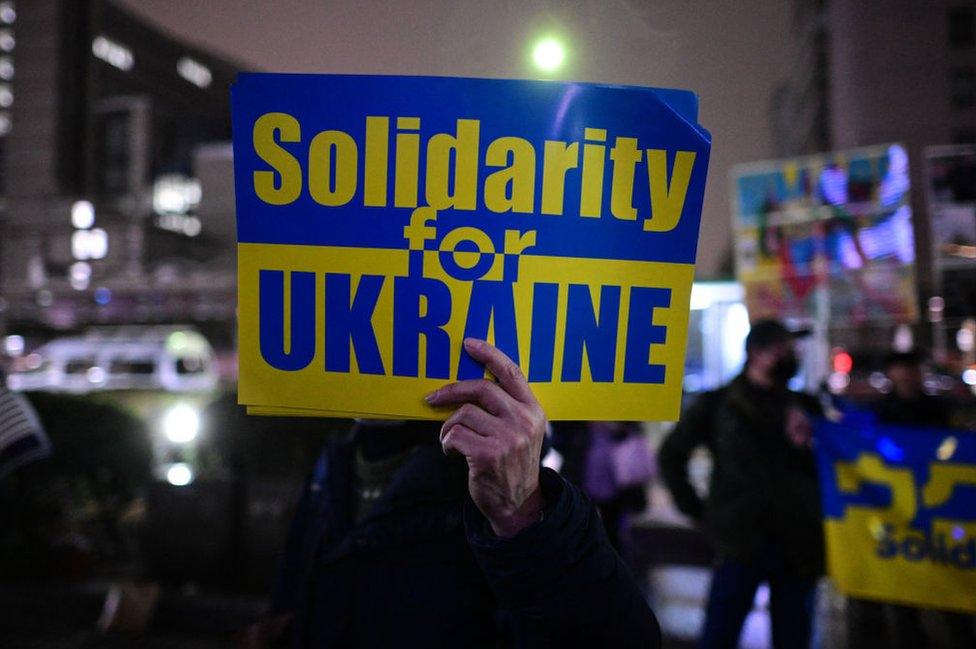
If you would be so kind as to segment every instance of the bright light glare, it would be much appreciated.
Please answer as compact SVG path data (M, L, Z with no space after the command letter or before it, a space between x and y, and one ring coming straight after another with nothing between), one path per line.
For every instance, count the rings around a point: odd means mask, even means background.
M177 63L177 71L183 78L201 88L205 88L209 86L212 79L212 75L208 67L189 57L182 57Z
M190 466L185 463L175 463L168 468L166 475L167 482L174 486L186 486L193 482L194 478L194 474Z
M535 65L541 70L547 72L552 72L561 67L565 59L566 52L564 47L558 40L551 38L546 38L536 44L532 55Z
M953 436L947 436L939 446L937 449L936 454L937 458L942 461L946 461L950 460L957 450L958 444L957 438Z
M831 392L835 394L843 392L850 385L851 381L849 374L840 372L834 372L828 377L827 384Z
M71 209L71 222L75 229L87 229L93 227L95 220L95 210L93 205L90 201L84 200L73 202Z
M106 231L100 228L94 228L90 230L76 230L72 233L71 242L72 254L76 260L101 259L105 257L108 251L108 236Z
M970 368L965 370L962 374L962 378L963 382L970 386L976 386L976 369Z
M103 36L98 36L93 40L92 47L93 54L98 58L121 70L126 71L130 70L134 64L134 57L132 51L128 48Z
M76 290L86 290L91 280L92 272L92 268L90 264L86 262L80 261L70 265L68 275L71 286Z
M163 433L172 443L183 444L191 442L196 438L200 428L200 419L197 410L186 404L179 404L170 409L163 418Z
M6 354L12 357L17 357L23 355L25 348L25 340L23 336L19 335L9 335L4 340L4 350Z

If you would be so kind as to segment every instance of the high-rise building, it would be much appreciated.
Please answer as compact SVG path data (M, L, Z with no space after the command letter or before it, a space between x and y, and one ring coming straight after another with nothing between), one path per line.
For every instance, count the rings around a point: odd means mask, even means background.
M212 176L214 143L230 141L229 89L238 66L164 34L105 0L21 0L0 2L0 179L3 202L0 230L0 327L22 331L78 328L97 323L193 322L229 332L235 300L232 198L206 197L195 167L202 157ZM224 155L217 176L230 174L229 158ZM220 210L205 214L200 211L208 204ZM219 191L228 191L228 183L218 179Z
M952 144L976 143L976 2L961 0L793 0L796 51L791 76L772 97L770 118L777 151L783 157L897 142L903 144L909 153L916 250L916 274L922 314L932 304L939 308L943 281L936 236L933 232L931 160L933 147ZM976 259L968 272L976 285Z

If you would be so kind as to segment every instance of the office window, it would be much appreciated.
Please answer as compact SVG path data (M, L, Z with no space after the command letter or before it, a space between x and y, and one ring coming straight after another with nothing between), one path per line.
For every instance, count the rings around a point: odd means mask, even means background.
M130 153L129 149L130 135L129 114L125 111L113 111L100 114L96 121L96 187L99 192L107 194L124 194L131 190L129 182Z
M972 7L952 7L947 11L948 35L949 44L952 49L970 49L976 46L976 10Z
M957 108L970 108L976 105L976 68L968 67L957 67L952 69L950 81L950 94L952 105Z

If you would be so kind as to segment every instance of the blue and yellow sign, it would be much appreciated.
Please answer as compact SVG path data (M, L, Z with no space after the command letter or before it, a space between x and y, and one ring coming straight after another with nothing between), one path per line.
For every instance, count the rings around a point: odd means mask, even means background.
M927 429L910 429L876 424L868 414L848 414L842 423L823 422L818 428L817 439L829 572L843 593L860 597L927 607L976 612L976 433Z
M461 350L464 337L487 338L519 364L551 419L675 419L679 411L691 287L711 136L697 124L697 99L691 92L573 83L411 77L241 74L232 90L234 157L238 223L240 400L256 413L443 418L423 401L424 395L450 381L484 376L484 369Z

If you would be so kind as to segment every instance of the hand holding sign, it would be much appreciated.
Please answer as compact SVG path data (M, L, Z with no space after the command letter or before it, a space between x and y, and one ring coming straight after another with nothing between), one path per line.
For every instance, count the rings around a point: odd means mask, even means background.
M496 534L503 537L510 537L539 519L543 504L539 481L539 462L546 425L546 416L518 366L499 350L485 341L467 338L464 343L465 350L474 359L484 364L497 379L497 383L482 379L461 381L450 384L427 396L426 401L433 406L461 405L446 421L441 430L441 443L445 453L459 453L466 458L469 469L469 491L474 502L488 520Z

